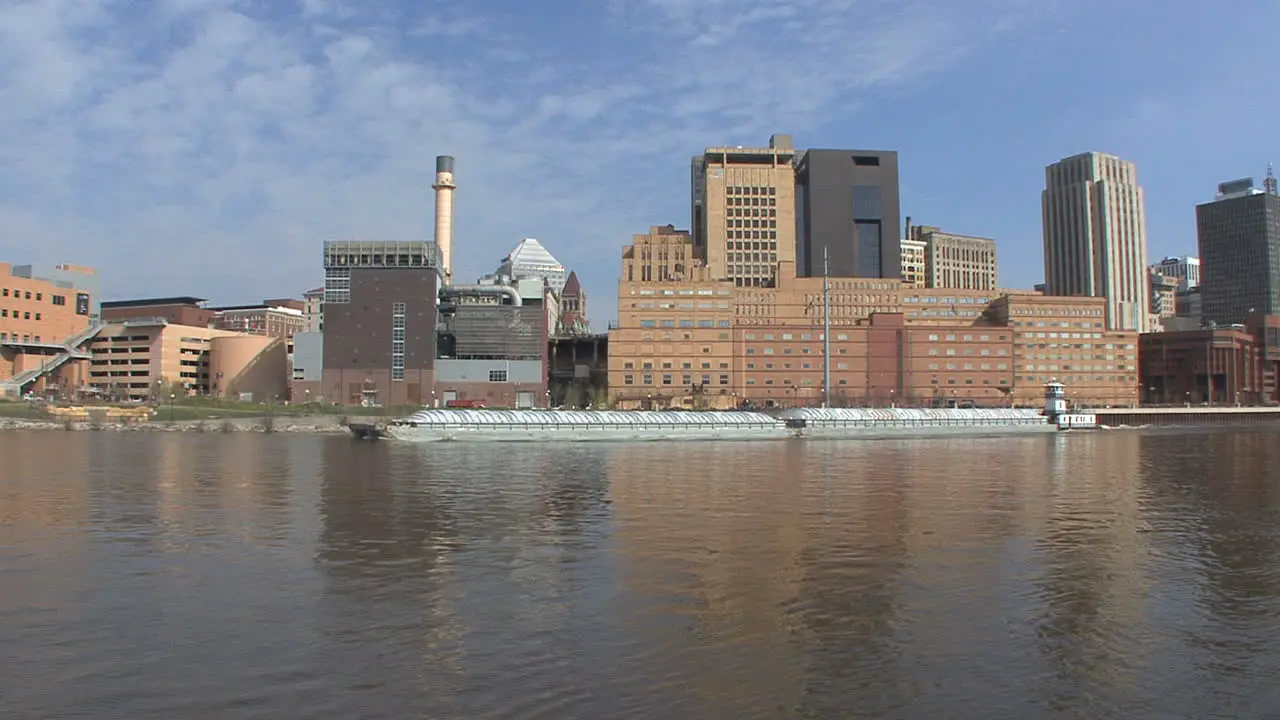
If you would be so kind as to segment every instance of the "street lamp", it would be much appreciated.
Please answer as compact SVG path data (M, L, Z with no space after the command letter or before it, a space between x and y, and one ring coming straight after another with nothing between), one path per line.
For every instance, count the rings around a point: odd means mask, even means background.
M172 422L174 419L174 404L176 399L176 395L174 393L170 393L169 397L170 401L169 408L170 406L170 421Z
M895 395L895 391L894 387L889 389L890 399L890 408L896 408Z

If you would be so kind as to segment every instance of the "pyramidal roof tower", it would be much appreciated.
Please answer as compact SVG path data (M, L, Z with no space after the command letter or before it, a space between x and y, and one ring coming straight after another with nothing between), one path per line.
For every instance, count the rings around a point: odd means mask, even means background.
M526 238L519 243L501 263L499 272L515 279L527 277L542 277L558 295L563 291L567 277L566 268L535 238Z

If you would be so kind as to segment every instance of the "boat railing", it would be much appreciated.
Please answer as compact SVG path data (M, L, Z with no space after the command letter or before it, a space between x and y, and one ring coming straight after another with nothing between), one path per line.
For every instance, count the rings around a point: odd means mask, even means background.
M878 428L891 427L997 427L1045 425L1047 421L1041 417L987 418L978 417L946 418L921 418L900 417L896 418L838 418L805 419L804 426L812 428L874 427Z
M642 422L626 424L579 423L569 422L521 422L491 423L456 421L439 421L405 420L395 424L427 429L453 430L462 429L527 430L542 430L547 429L571 431L662 430L679 431L689 429L749 430L754 429L765 429L778 430L785 429L785 424L781 422L711 423L698 422L674 424L664 423L646 423Z

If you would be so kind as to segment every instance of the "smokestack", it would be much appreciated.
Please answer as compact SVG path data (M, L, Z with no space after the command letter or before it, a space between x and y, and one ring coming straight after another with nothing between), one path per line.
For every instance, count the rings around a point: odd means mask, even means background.
M911 217L906 215L905 220L904 235L905 239L914 239L912 236L912 230Z
M435 192L435 217L434 238L439 250L442 275L447 283L451 278L451 270L453 194L456 187L453 176L454 160L453 156L437 156L435 179L432 187Z

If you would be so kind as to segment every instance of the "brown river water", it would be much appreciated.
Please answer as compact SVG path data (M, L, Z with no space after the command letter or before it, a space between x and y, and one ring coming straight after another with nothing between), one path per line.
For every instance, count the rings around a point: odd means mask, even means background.
M359 718L1280 718L1280 432L1242 431L1120 431L1009 438L711 443L415 445L281 434L0 433L0 719Z

